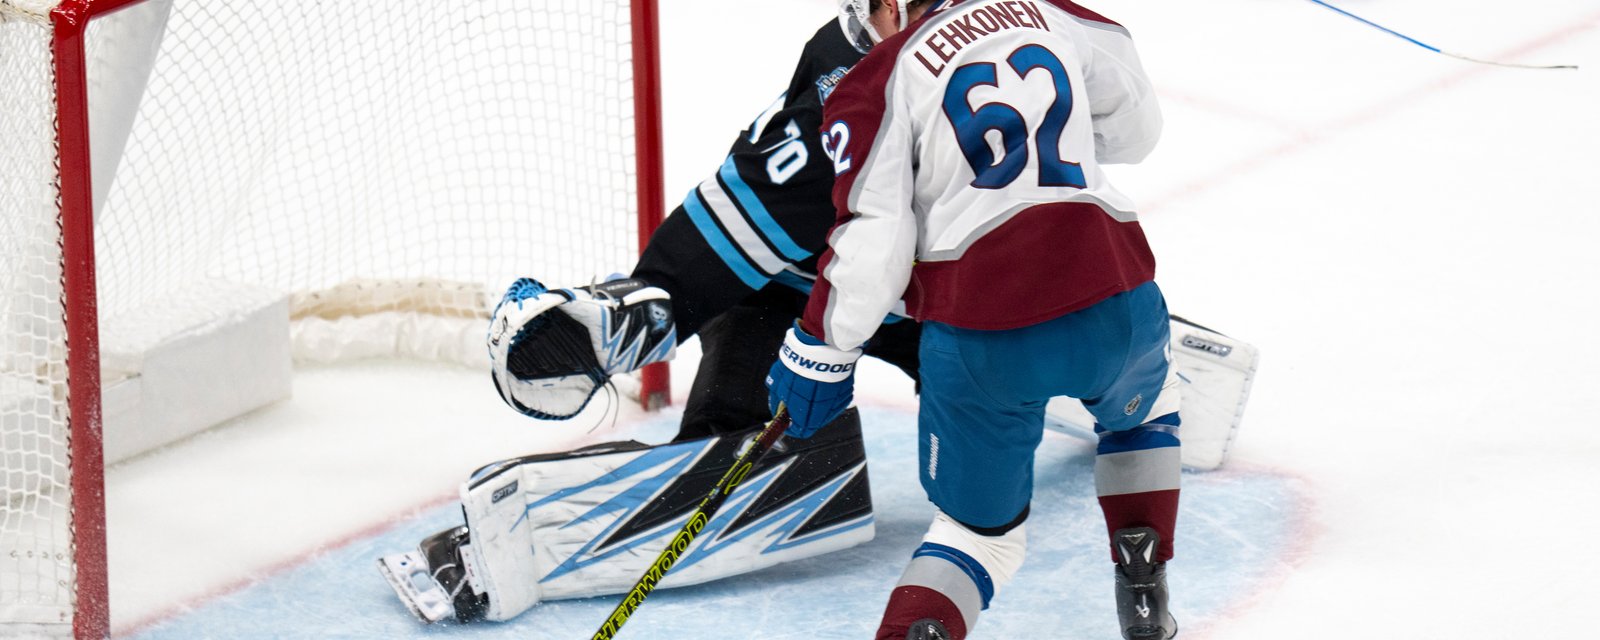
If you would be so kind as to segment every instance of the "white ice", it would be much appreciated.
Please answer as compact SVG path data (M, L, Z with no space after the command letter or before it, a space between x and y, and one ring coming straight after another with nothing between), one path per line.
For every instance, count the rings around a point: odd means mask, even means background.
M1113 178L1136 200L1159 261L1158 278L1175 312L1260 346L1264 356L1231 467L1297 477L1311 501L1299 542L1284 556L1261 559L1293 569L1249 592L1198 635L1217 638L1515 638L1583 635L1596 625L1582 614L1600 592L1595 585L1600 423L1589 405L1600 386L1600 345L1586 333L1600 309L1600 81L1600 6L1589 0L1531 2L1351 0L1336 4L1435 46L1480 58L1582 65L1579 71L1527 71L1484 66L1440 56L1302 0L1106 0L1088 6L1131 28L1164 104L1168 127L1161 147L1145 164L1114 168ZM296 379L295 399L107 472L113 621L120 632L176 613L447 504L461 475L494 458L606 439L606 426L533 424L502 406L484 373L390 362L307 371ZM783 89L802 43L834 10L828 0L673 0L662 5L668 201L673 203L717 165L734 134ZM913 407L909 383L896 372L870 366L860 375L864 401L887 407ZM673 369L680 397L693 373L693 349Z

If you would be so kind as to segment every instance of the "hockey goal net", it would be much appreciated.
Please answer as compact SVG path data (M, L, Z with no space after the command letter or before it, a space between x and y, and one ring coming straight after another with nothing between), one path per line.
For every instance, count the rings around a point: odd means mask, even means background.
M654 4L649 0L488 0L439 5L351 0L313 5L235 0L0 0L0 483L0 633L104 637L109 629L101 466L274 401L291 362L377 355L417 356L483 366L483 322L499 288L519 274L568 285L628 269L661 213ZM642 396L665 394L664 371L645 376Z

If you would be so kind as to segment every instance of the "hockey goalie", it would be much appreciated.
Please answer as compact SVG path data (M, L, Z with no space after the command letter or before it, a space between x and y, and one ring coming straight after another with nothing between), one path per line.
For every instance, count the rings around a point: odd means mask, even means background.
M603 444L574 451L507 459L479 468L460 488L465 524L427 537L416 551L382 558L379 567L410 610L427 623L451 617L459 621L509 619L546 600L625 592L727 469L758 425L745 429L653 446L631 441ZM610 376L672 357L676 334L666 293L636 280L620 280L587 287L550 290L526 278L512 286L495 311L488 338L496 387L509 405L534 418L561 419L578 414ZM661 585L667 587L698 583L853 546L873 538L873 521L859 417L853 409L836 420L826 437L785 441L761 459Z

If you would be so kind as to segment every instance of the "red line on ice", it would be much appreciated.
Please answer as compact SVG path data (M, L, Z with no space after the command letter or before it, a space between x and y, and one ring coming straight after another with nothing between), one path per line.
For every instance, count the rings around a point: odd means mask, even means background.
M1249 173L1271 165L1274 161L1316 145L1343 132L1381 119L1436 92L1451 88L1465 81L1493 71L1501 73L1566 73L1562 71L1514 71L1482 64L1462 63L1468 66L1458 71L1421 85L1349 115L1312 128L1296 127L1297 134L1292 138L1251 157L1244 158L1147 200L1141 209L1156 211L1188 198L1200 195ZM1535 38L1500 54L1496 59L1515 60L1542 49L1557 45L1600 26L1600 11L1574 21L1568 26ZM1248 118L1280 128L1289 126L1279 118L1252 113L1241 107L1223 105L1218 102L1181 93L1171 93L1170 97L1213 110L1223 110L1234 116Z

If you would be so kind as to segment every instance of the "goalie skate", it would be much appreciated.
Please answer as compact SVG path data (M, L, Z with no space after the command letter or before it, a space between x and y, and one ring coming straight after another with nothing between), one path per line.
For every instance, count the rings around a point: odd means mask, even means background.
M432 623L452 617L464 622L481 619L487 602L485 597L471 586L469 565L462 554L468 547L468 532L465 526L445 530L424 539L416 550L382 557L378 562L380 571L406 607L424 623Z

